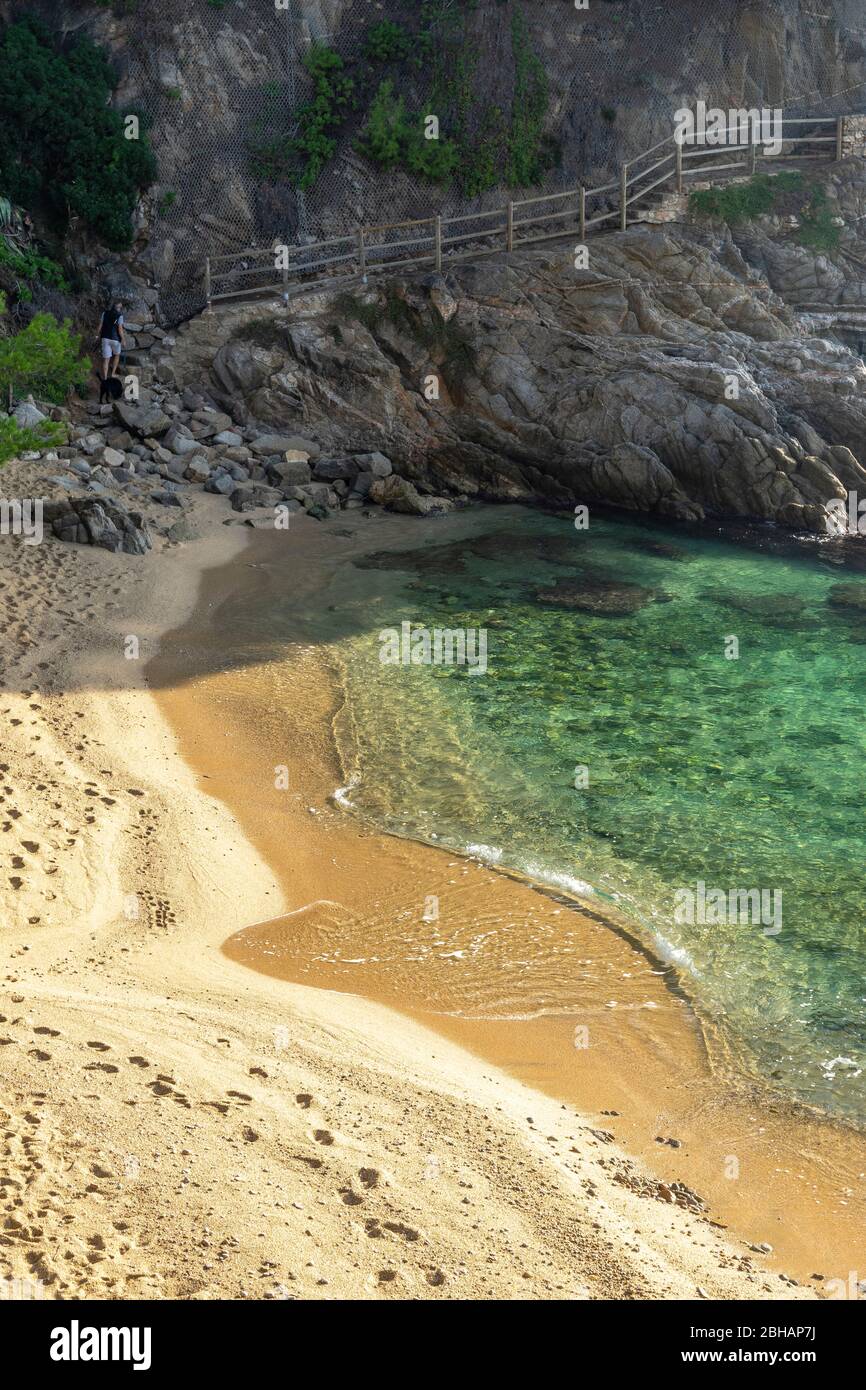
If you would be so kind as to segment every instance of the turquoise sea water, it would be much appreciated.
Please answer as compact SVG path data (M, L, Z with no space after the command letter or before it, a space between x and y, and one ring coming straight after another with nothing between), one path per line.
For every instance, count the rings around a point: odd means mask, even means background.
M348 700L341 736L353 808L394 831L480 855L550 884L615 902L648 946L678 967L699 1012L722 1028L742 1067L801 1099L860 1120L866 1119L866 955L863 816L866 799L866 616L837 585L866 584L866 577L830 562L839 553L816 544L758 547L621 521L596 519L581 533L567 520L512 508L490 512L464 536L430 529L412 552L383 551L360 560L355 614L350 585L341 604L344 633L333 642ZM467 667L382 664L380 632L404 621L425 627L486 629L488 670L474 676ZM677 921L677 893L697 886L781 894L781 930L769 935L761 920ZM564 951L544 1007L568 1008L571 961ZM372 581L380 584L378 604L369 604Z

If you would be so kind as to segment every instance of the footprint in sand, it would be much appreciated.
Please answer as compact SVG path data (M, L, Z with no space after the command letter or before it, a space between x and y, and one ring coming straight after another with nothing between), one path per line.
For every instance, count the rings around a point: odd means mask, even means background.
M361 1168L358 1173L359 1179L363 1186L369 1190L377 1187L380 1180L380 1174L377 1170L370 1168Z
M110 1046L100 1041L88 1041L86 1045L93 1050L105 1051L111 1050Z
M355 1206L363 1204L364 1198L360 1195L356 1193L350 1188L340 1189L340 1193L343 1203L349 1206Z
M321 1129L313 1131L313 1137L315 1141L323 1145L329 1146L335 1142L334 1137L329 1131Z
M132 1056L127 1059L129 1063L141 1068L149 1068L151 1065L144 1057L136 1055L137 1056Z
M307 1110L311 1105L313 1101L313 1095L306 1093L303 1093L296 1095L295 1100L298 1105Z
M61 1036L59 1031L46 1026L34 1027L33 1032L38 1035L43 1035L53 1037L57 1037Z
M414 1242L420 1239L420 1233L412 1228L398 1222L385 1222L383 1225L385 1229L399 1235L408 1242Z
M98 1070L109 1073L117 1073L120 1069L115 1065L103 1062L99 1063L94 1063L86 1064L84 1068L86 1070Z

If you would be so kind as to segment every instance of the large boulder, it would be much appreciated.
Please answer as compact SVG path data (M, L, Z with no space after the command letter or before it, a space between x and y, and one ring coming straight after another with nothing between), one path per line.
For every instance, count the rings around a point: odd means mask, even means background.
M263 434L252 441L250 447L255 454L261 457L265 457L280 454L284 455L288 451L294 451L303 453L309 458L316 458L320 452L319 445L300 436L271 434Z
M370 472L374 478L385 478L393 474L393 466L391 460L378 451L370 453L355 455L355 472Z
M31 401L26 401L18 404L12 412L12 417L21 428L33 428L45 422L48 417Z
M271 509L283 501L283 494L281 490L261 485L253 485L247 484L237 488L230 496L230 503L233 510L239 512L246 512L266 507Z
M448 499L432 496L422 496L410 481L397 475L391 475L385 478L375 478L369 490L370 499L397 513L422 516L452 510L455 504Z
M320 458L314 463L313 476L316 481L331 482L340 480L347 481L354 479L359 471L358 461L348 456L335 458Z
M110 551L141 555L151 547L152 542L146 524L139 512L129 512L120 504L107 498L84 497L45 502L43 509L44 519L50 523L54 535L62 541L93 545Z
M114 413L117 418L130 433L142 439L160 437L168 431L171 425L171 420L161 407L143 395L137 403L119 400L114 403Z
M309 463L304 461L303 457L275 459L271 460L267 463L267 473L269 478L287 488L293 486L301 486L311 483L311 471Z

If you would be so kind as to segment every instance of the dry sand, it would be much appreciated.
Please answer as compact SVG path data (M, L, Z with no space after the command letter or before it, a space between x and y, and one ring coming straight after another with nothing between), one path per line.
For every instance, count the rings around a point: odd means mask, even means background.
M297 905L204 776L193 771L143 677L163 633L190 617L201 575L216 566L247 566L246 527L223 527L225 504L203 495L194 501L201 539L136 560L47 541L37 548L2 538L3 664L0 916L4 954L0 1012L0 1294L68 1298L746 1298L814 1296L787 1284L702 1218L661 1198L657 1184L595 1130L600 1126L385 1004L258 974L220 950L231 935ZM324 870L327 828L308 816L309 838L297 842L307 890ZM15 464L3 472L7 496L15 493ZM140 642L139 659L126 658L129 635ZM368 856L380 852L376 837L362 840ZM311 748L328 733L310 728Z

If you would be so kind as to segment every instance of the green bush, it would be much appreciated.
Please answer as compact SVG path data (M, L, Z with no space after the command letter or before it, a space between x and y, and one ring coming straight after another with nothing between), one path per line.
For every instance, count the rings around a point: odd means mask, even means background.
M367 31L364 48L364 56L371 61L387 62L406 57L411 49L411 37L401 25L389 20L370 25Z
M798 234L800 244L816 251L829 252L838 246L840 238L840 228L835 225L825 190L819 186L813 186L809 193L809 199L800 212L801 225Z
M387 79L380 84L370 108L367 121L356 147L370 160L386 169L402 165L415 174L435 182L449 182L459 164L460 152L455 141L448 139L427 139L424 115L408 115L403 97L395 95L393 80Z
M108 106L116 82L104 52L80 34L59 52L46 28L32 18L8 25L0 39L0 184L18 205L43 208L61 230L65 228L70 214L78 214L90 230L113 249L124 249L132 240L131 218L139 192L154 180L156 163L146 139L126 140L123 117Z
M395 95L393 80L387 79L381 83L371 104L364 129L357 142L357 148L370 160L387 169L395 167L400 160L408 132L408 126L404 99Z
M67 436L66 428L63 424L51 421L46 421L35 427L21 428L12 417L0 416L0 464L19 456L25 452L45 449L53 445L65 443Z
M61 266L53 260L29 248L21 251L11 246L0 236L0 266L7 266L14 275L25 281L37 281L68 292L69 286ZM30 297L26 286L21 286L20 296L26 300Z
M335 134L353 103L355 82L346 75L344 61L334 50L322 45L313 45L303 61L314 82L314 96L298 113L299 133L290 146L303 162L296 181L299 187L306 189L312 187L321 171L334 155L337 145Z
M60 402L75 387L85 385L90 369L89 363L80 356L80 336L72 333L69 319L60 324L49 314L42 313L35 316L23 331L13 336L0 339L0 402L6 402L11 388L13 395L20 396L31 393L40 398Z

